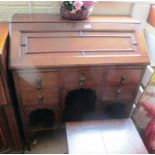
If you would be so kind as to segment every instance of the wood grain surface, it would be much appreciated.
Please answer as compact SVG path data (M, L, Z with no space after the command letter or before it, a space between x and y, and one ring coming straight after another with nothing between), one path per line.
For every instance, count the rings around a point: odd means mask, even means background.
M128 117L146 66L149 62L144 38L143 31L139 22L130 17L116 17L94 16L89 17L87 20L77 21L72 21L63 19L58 16L43 14L22 14L13 16L10 27L11 33L11 41L9 62L9 66L12 71L19 105L24 128L25 140L29 147L30 141L30 135L31 131L29 127L29 115L31 111L40 108L47 108L55 106L56 119L61 123L62 112L65 105L64 102L67 93L75 89L88 88L95 90L97 94L97 104L102 106L96 109L102 111L106 104L117 103L117 102L126 103ZM101 153L103 151L102 140L98 134L91 138L95 141L88 141L93 144L97 139L96 146ZM58 88L58 91L53 92L53 96L50 96L51 90L53 91ZM31 93L34 97L29 97ZM46 130L46 128L41 128L41 130ZM119 93L119 88L122 91ZM92 147L91 149L97 149ZM99 142L97 137L99 137Z
M12 17L12 22L14 23L18 22L17 23L23 22L23 23L27 22L31 23L40 22L63 22L61 21L70 22L75 22L77 21L63 19L60 15L44 14L17 14ZM134 20L129 16L90 16L89 18L85 20L81 20L80 22L100 22L98 21L105 22L115 22L132 23L139 23L141 22L135 19Z
M0 153L18 153L22 151L22 147L19 134L19 130L18 129L14 111L13 106L14 102L15 103L12 99L11 92L14 92L13 88L12 90L12 85L10 85L10 81L11 77L9 73L8 72L8 53L9 35L8 37L9 30L8 23L1 23L0 21ZM8 77L9 75L9 79Z
M10 65L10 69L22 69L37 68L42 68L78 66L100 65L123 64L149 64L149 61L147 53L147 49L145 43L143 32L141 28L141 24L137 22L130 17L114 17L94 16L90 17L86 20L82 21L76 21L64 20L57 16L47 15L15 15L12 20L11 27L11 42Z
M2 53L3 49L5 45L8 34L8 24L6 23L0 23L0 56Z

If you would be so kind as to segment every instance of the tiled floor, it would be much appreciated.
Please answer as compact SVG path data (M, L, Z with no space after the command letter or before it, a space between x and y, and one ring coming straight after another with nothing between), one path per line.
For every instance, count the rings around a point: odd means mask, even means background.
M24 152L26 154L63 154L68 152L67 142L66 131L64 127L50 131L47 131L41 132L35 135L31 144L31 151L28 151L26 148ZM143 139L143 135L140 129L138 127L137 129Z
M42 132L37 134L32 142L31 147L31 151L25 150L24 154L63 154L68 152L67 144L66 133L65 129L63 128L59 128L61 129L57 129L50 131Z

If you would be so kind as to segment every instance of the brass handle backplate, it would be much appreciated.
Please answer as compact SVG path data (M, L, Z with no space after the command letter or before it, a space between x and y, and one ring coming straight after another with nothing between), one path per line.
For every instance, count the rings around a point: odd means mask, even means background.
M39 105L40 104L42 104L44 100L44 96L41 94L39 94L37 98L38 98Z
M80 86L83 86L85 81L86 81L86 77L82 76L80 78L79 84L80 82Z
M121 89L116 89L116 97L120 97L119 96L121 93Z
M121 85L125 84L127 77L126 79L126 75L122 74L120 78L120 84L123 84Z
M43 81L41 78L37 78L36 81L36 89L38 90L42 89L42 85Z

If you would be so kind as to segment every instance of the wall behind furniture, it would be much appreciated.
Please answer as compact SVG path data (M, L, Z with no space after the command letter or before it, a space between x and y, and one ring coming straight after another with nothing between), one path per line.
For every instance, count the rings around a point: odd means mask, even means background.
M13 14L18 13L46 13L59 14L59 10L61 2L57 1L0 1L0 21L10 21ZM142 2L144 1L132 3L130 1L126 2L114 2L110 1L110 2L105 1L101 1L96 3L95 2L95 7L92 13L92 14L97 15L131 15L143 21L143 22L147 20L146 19L150 5L151 2Z
M18 13L46 13L59 14L59 10L61 2L55 1L36 1L32 2L24 1L0 1L0 21L10 21L11 18L13 14ZM93 13L91 14L104 15L130 15L132 11L133 5L132 3L128 2L107 2L101 1L103 2L99 2L95 3L95 7Z

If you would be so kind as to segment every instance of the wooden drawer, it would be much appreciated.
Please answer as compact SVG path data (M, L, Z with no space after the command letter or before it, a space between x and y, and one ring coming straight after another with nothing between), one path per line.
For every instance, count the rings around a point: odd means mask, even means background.
M21 96L23 104L24 105L32 105L45 104L54 105L58 104L58 97L59 91L58 93L58 88L54 88L56 89L47 89L43 91L39 92L40 91L30 90L24 90L21 92Z
M25 88L40 90L38 89L53 88L57 88L58 86L58 72L24 72L22 73L18 73L19 80L19 84L21 89L27 89Z
M111 68L113 69L109 69L108 72L106 82L106 84L111 85L137 85L141 79L143 74L143 70L139 68L135 69L137 68L133 69L135 68Z
M132 86L116 87L106 86L103 91L102 94L102 98L103 102L105 100L115 100L113 101L122 100L132 100L134 98L134 94L136 89L136 87Z
M87 68L87 70L83 70L77 69L67 70L63 71L63 87L65 88L72 87L70 88L76 87L74 88L87 87L91 87L100 85L102 80L104 69L100 68Z

